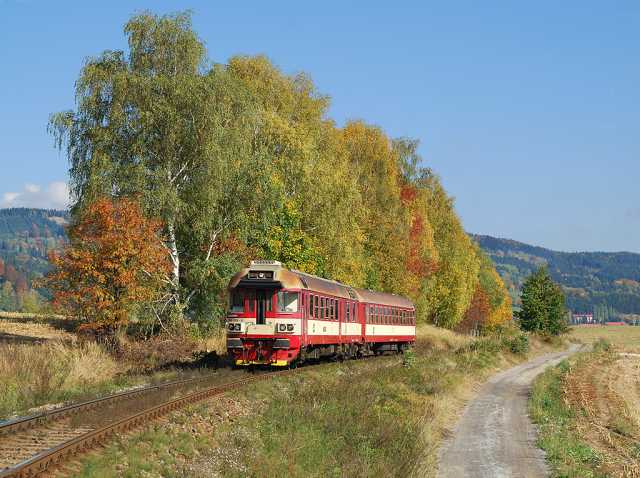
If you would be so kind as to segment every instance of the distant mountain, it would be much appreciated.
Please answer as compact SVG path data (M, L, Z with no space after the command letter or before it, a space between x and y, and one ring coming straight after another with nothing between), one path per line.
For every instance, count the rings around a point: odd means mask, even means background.
M554 280L564 287L566 294L568 307L575 312L593 312L604 306L623 314L640 314L640 254L624 252L613 253L599 252L582 252L572 253L555 251L511 240L482 235L471 235L484 251L493 259L500 274L516 300L525 278L541 265L546 264Z
M65 211L19 208L0 209L0 310L14 310L22 307L23 298L31 292L32 281L44 275L49 268L48 254L51 250L60 248L66 240L64 227L68 221L68 215Z

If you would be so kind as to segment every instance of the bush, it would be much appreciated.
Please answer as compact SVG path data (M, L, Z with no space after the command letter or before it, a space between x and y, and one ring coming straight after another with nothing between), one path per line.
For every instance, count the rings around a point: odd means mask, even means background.
M529 351L529 339L527 334L522 333L515 336L506 338L504 340L504 344L507 349L511 352L515 354L519 354L524 355Z

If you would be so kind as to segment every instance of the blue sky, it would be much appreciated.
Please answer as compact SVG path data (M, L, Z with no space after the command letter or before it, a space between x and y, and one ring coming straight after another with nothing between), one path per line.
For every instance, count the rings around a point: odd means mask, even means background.
M347 119L361 119L383 127L390 135L420 138L424 163L440 174L468 231L506 237L561 250L640 250L640 2L539 1L535 2L348 2L344 1L300 2L256 1L234 2L125 1L93 2L0 0L0 205L58 206L64 202L67 159L55 150L45 128L49 113L74 107L73 85L84 59L107 49L125 49L122 26L133 12L148 9L160 14L191 8L195 29L206 43L210 59L224 63L231 55L265 53L287 73L305 71L313 77L320 91L332 97L331 115L342 125Z

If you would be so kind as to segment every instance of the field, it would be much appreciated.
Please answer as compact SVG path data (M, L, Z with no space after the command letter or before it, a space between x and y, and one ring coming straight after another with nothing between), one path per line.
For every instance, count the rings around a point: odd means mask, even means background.
M591 344L595 342L599 339L603 339L611 344L626 350L640 349L640 326L576 326L571 328L569 337L576 339L582 342Z
M640 477L640 376L640 355L620 352L639 350L640 327L609 327L582 327L572 329L572 337L594 344L594 350L577 356L546 372L536 381L530 404L532 418L540 427L540 445L546 452L554 471L553 476L582 478L597 477Z

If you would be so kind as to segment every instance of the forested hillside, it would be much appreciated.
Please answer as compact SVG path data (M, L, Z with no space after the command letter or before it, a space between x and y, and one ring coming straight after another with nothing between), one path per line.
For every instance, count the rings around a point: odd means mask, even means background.
M640 314L640 254L629 253L581 252L573 253L559 252L506 239L495 238L490 236L477 235L473 238L492 259L515 300L517 294L525 278L541 265L547 264L553 279L562 285L566 293L568 307L575 312L597 312L605 305L621 314Z
M0 209L0 310L32 310L40 307L41 297L30 288L33 280L43 276L49 269L48 256L49 251L60 248L65 241L64 225L67 221L67 213L53 210L31 209L19 208L15 209Z

